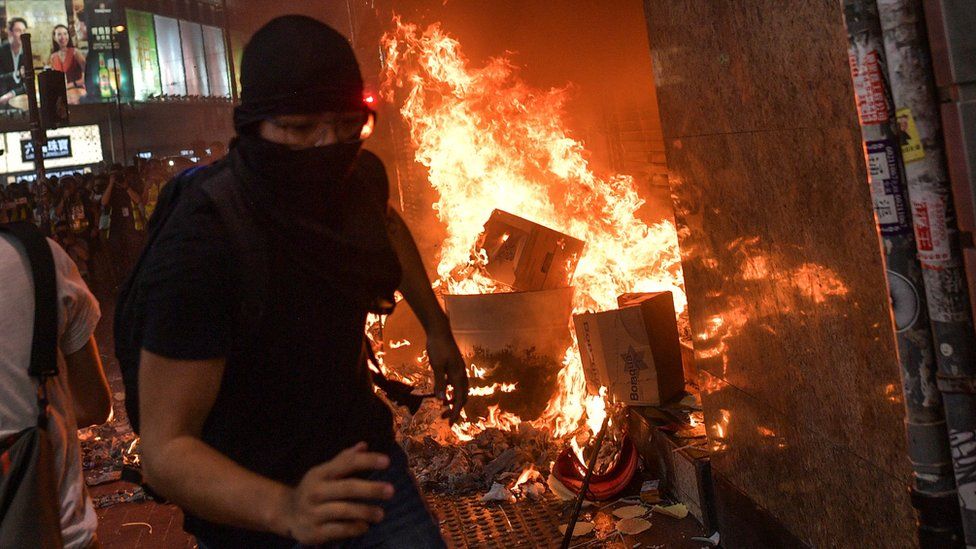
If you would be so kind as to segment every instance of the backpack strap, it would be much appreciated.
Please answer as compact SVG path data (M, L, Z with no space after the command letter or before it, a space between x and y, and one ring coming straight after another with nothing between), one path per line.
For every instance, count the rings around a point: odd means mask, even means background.
M46 239L32 223L18 222L0 226L0 231L11 235L21 242L25 249L32 273L34 285L35 309L30 366L29 371L30 375L41 379L57 375L57 293L54 261L52 252Z
M0 225L0 232L11 235L24 245L33 279L35 306L29 375L40 380L37 394L38 412L38 427L46 428L47 423L47 414L48 400L46 386L47 379L58 374L57 360L58 308L56 278L53 254L47 240L33 224L25 222Z
M240 290L240 307L235 313L235 320L240 328L236 344L242 348L257 335L265 307L265 295L270 276L269 271L268 246L266 237L253 220L256 206L251 197L246 195L236 177L231 162L227 163L203 183L201 189L211 200L230 241Z

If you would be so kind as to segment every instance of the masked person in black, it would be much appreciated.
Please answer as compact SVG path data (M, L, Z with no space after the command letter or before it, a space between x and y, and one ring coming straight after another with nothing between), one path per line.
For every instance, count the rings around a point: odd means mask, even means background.
M445 414L456 420L468 394L466 368L407 227L388 203L388 181L378 157L360 149L373 116L364 103L362 78L350 45L338 32L311 18L288 15L274 20L257 32L244 51L242 103L235 112L236 140L226 158L201 172L200 178L230 177L262 237L268 272L253 337L241 339L237 313L251 288L241 288L240 255L234 253L233 229L224 225L214 199L190 185L184 192L145 257L145 319L142 335L139 386L143 462L147 483L186 510L185 529L197 537L201 547L294 547L298 544L335 543L342 547L443 547L441 536L407 468L406 457L394 440L390 409L374 394L366 364L363 334L367 313L400 290L426 329L436 392L449 406Z

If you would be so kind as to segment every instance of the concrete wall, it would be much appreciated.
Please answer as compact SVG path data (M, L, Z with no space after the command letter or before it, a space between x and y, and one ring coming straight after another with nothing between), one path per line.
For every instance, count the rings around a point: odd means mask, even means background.
M645 8L666 147L681 234L685 274L708 431L715 449L714 472L767 511L804 542L821 547L913 547L914 519L907 493L909 476L899 376L881 252L872 209L848 65L841 3L834 0L645 0Z

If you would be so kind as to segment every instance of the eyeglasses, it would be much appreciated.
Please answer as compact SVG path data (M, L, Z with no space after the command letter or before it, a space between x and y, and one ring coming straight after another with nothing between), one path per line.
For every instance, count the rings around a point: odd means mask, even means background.
M366 108L361 111L355 111L323 114L319 117L300 120L292 120L276 118L269 119L270 123L276 127L291 134L298 141L317 144L325 140L330 131L335 136L335 140L340 143L350 143L367 139L373 134L375 129L376 113L371 109Z

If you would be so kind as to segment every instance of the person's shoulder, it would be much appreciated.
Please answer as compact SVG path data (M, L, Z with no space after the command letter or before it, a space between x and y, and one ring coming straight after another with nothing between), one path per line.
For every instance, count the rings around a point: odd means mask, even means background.
M219 217L215 206L210 196L203 190L201 181L193 181L179 189L171 186L175 181L167 185L169 191L180 191L177 193L173 192L164 203L162 196L157 206L157 211L164 209L172 209L159 231L159 241L172 239L191 238L198 241L221 241L223 236L220 228Z

